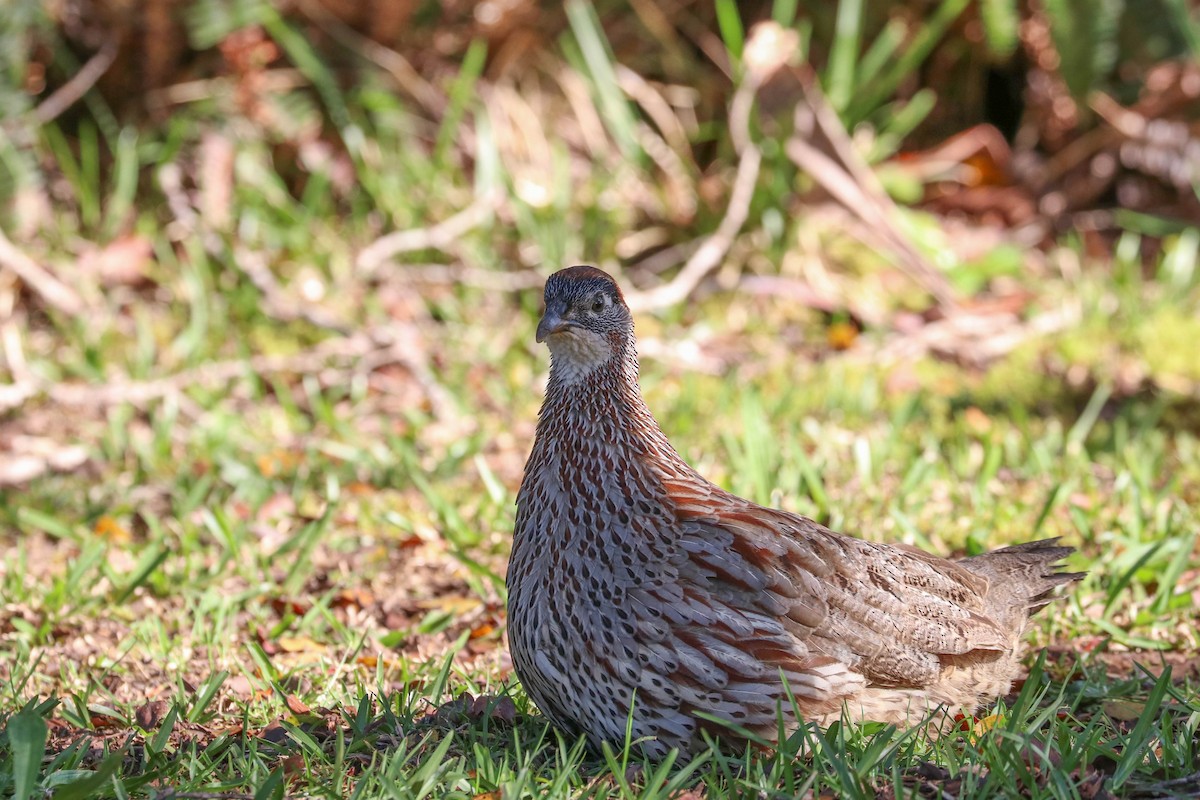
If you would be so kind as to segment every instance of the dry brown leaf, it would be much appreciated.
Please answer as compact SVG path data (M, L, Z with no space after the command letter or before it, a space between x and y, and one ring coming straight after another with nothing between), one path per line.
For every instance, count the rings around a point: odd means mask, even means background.
M472 629L469 635L470 640L475 640L492 635L496 630L495 626L489 623L484 623Z
M504 696L483 695L476 697L464 691L459 697L443 704L437 708L427 718L443 725L456 725L464 718L473 721L478 721L485 718L510 725L516 722L516 708L511 698Z
M276 477L299 466L301 458L300 454L292 451L279 449L260 455L256 459L256 465L263 476L269 478Z
M417 601L416 606L421 609L442 611L455 616L460 616L476 610L483 606L483 602L478 598L453 595L447 595L439 597Z
M128 543L132 538L130 531L112 516L102 515L93 526L93 533L98 537L114 543Z
M1106 714L1114 720L1130 722L1138 720L1145 711L1145 703L1126 699L1113 699L1104 703L1103 708Z
M145 730L155 729L159 727L169 708L169 704L161 700L147 701L135 711L135 718L138 726Z
M97 729L111 728L121 724L121 720L103 713L92 713L90 719L92 726Z
M283 759L280 763L283 773L289 782L304 776L306 769L306 762L303 754L297 753Z
M294 653L320 651L324 650L325 646L308 637L300 636L293 637L281 636L275 641L283 652Z
M94 277L101 286L108 287L125 285L130 286L141 284L147 280L147 271L153 252L153 245L149 239L136 234L129 234L118 238L101 247L94 247L84 252L79 258L78 265L81 272Z
M849 349L857 340L859 333L858 329L853 323L842 321L831 323L826 333L828 343L832 349L840 351Z
M311 602L304 599L284 597L271 597L268 602L275 613L281 616L292 614L297 616L301 616L308 612L311 607Z
M227 680L224 685L227 690L240 698L247 699L251 697L255 690L249 679L243 675L235 675Z
M276 744L281 743L287 739L288 735L286 728L278 721L268 725L260 731L257 737Z
M364 609L375 605L376 600L374 594L368 589L361 587L351 587L338 592L332 600L331 605L336 608L355 608Z
M295 695L290 694L285 697L285 702L289 710L296 715L305 715L310 713L310 708Z
M255 516L257 521L264 523L272 523L289 516L295 512L296 506L295 502L290 495L282 492L274 495L265 501L259 508Z
M985 433L991 429L992 423L988 415L976 406L970 406L965 410L963 415L964 421L968 427L977 435Z

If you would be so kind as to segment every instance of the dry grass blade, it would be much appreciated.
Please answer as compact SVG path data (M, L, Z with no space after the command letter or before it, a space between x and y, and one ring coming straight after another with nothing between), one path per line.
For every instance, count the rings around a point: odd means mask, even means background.
M846 157L834 158L824 154L801 135L788 140L786 148L788 157L832 196L867 224L865 230L877 246L895 255L897 266L934 297L943 308L955 307L954 293L946 279L915 249L896 225L894 219L895 205L875 184L874 175L866 184L858 179L858 170L848 166ZM816 123L831 141L839 137L849 140L839 123L832 131L818 113ZM847 161L858 162L858 155L851 155Z
M803 88L803 98L796 107L796 134L786 143L788 157L850 211L861 218L882 249L895 255L900 268L935 298L943 308L953 308L956 304L953 292L945 277L916 250L895 221L896 207L855 149L839 119L827 103L811 75L798 68L795 72ZM823 139L832 154L827 154L811 142Z

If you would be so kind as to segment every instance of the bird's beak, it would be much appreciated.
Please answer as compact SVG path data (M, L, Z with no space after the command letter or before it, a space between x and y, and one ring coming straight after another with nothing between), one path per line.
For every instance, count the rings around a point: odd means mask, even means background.
M537 327L536 334L536 342L543 343L550 335L564 331L573 324L570 320L564 319L562 314L566 311L565 307L556 305L547 308Z

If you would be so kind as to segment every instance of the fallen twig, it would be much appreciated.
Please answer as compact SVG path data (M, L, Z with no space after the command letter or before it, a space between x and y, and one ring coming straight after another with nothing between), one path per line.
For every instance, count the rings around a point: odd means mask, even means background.
M402 253L425 249L445 249L458 238L491 218L497 201L494 195L488 194L477 199L465 209L439 223L426 227L393 232L378 239L360 252L356 262L358 269L367 274L372 274L386 261Z
M751 144L742 152L725 215L715 232L696 250L676 277L662 286L643 292L630 292L627 296L628 304L633 311L649 311L669 307L683 300L691 294L709 272L718 267L747 218L761 164L761 152Z
M286 322L303 320L317 327L348 335L352 328L350 324L322 306L292 297L278 283L264 254L238 246L233 253L233 262L247 277L264 297L262 309L269 317Z
M78 294L14 245L0 229L0 266L12 270L22 282L34 291L47 303L65 314L78 314L84 310L84 302Z
M719 266L747 219L762 162L761 152L744 131L748 131L748 118L758 82L748 80L739 87L731 103L730 124L740 156L726 211L716 230L692 254L678 274L669 282L649 290L627 293L627 302L632 310L644 312L665 308L680 302L689 296L710 272Z
M86 94L104 74L113 63L118 53L118 38L111 34L103 43L100 48L75 75L38 105L33 112L33 118L38 125L43 125L55 119Z
M0 486L11 486L24 484L50 471L61 472L72 472L88 462L88 449L82 445L77 444L63 445L45 437L15 436L0 462Z
M924 325L912 332L898 333L873 352L863 352L876 365L911 360L933 353L973 367L982 367L1008 354L1025 341L1067 329L1079 323L1082 312L1077 302L1068 302L1055 309L1044 312L1024 321L1012 313L976 313L960 310L944 319Z
M463 285L490 290L514 292L540 287L545 280L545 275L535 270L505 271L437 264L424 264L420 265L405 265L404 276L407 280L426 283Z
M283 374L314 374L327 367L330 361L343 361L352 372L370 373L388 364L399 364L406 369L428 398L434 414L442 418L455 415L455 407L449 395L431 375L413 340L415 333L411 326L387 325L350 336L328 340L305 352L289 355L259 355L248 358L209 363L162 378L140 381L115 380L104 384L78 383L55 383L39 380L31 380L0 387L0 414L39 396L44 396L50 403L71 407L90 407L129 404L139 408L168 397L181 397L188 388L220 386L245 375Z

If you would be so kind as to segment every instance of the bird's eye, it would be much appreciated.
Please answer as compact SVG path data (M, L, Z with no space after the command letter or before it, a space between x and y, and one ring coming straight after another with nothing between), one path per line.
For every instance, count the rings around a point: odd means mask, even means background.
M592 305L591 310L596 313L603 311L606 305L602 296L598 296L593 302Z

